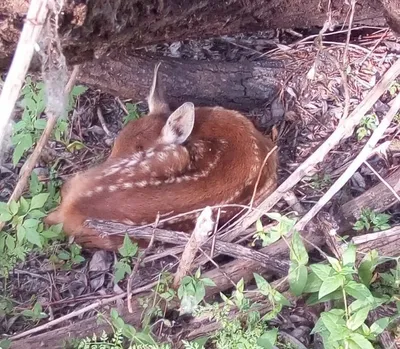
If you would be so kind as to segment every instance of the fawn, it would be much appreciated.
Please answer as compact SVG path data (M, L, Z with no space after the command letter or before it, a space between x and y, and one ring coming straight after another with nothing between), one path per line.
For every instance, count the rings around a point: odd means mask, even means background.
M273 140L262 135L249 120L238 112L218 107L196 107L188 101L172 112L165 98L158 72L159 63L154 70L153 82L148 98L149 114L128 123L116 138L111 154L105 162L78 174L68 180L61 189L61 205L46 217L45 222L49 224L63 223L65 233L74 237L76 242L85 247L109 250L116 250L122 245L123 237L116 235L104 236L90 228L83 226L85 219L99 219L139 226L155 222L157 215L166 218L210 206L229 204L248 204L252 199L267 195L275 189L277 184L277 156L275 151L264 161L267 155L274 146ZM198 215L192 213L166 222L160 227L187 232L192 232ZM233 209L221 209L219 224L229 221L237 211ZM253 193L257 182L257 190L254 198Z

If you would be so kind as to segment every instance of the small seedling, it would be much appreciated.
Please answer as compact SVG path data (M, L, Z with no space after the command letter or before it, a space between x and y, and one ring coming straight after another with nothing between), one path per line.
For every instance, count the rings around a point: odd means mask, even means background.
M192 313L196 307L204 298L206 293L205 290L205 286L215 286L215 283L211 279L207 278L200 278L201 272L199 268L196 272L194 277L186 276L182 279L181 284L179 288L177 293L179 298L181 302L180 310L181 314Z
M138 251L138 247L136 243L134 244L127 234L125 234L123 245L119 250L119 252L123 258L120 259L115 265L115 274L114 272L115 283L117 283L123 279L124 279L125 275L129 275L132 271L131 266L132 258L135 257Z
M81 246L78 245L74 243L70 245L69 250L70 251L64 250L60 251L57 255L58 259L65 261L64 267L63 268L67 270L68 270L72 269L73 265L79 264L85 261L85 259L81 254Z
M325 173L322 177L320 174L316 174L311 177L311 182L310 184L313 189L320 190L326 188L330 185L332 181L330 175L326 174Z
M367 208L362 210L360 217L353 226L353 230L360 231L364 230L369 231L372 229L374 231L381 231L386 230L390 228L389 220L391 216L387 214L377 213Z
M357 137L358 141L362 140L365 136L370 136L373 130L374 131L375 130L379 123L378 119L376 115L377 114L371 114L364 116L359 125L357 129Z
M22 313L23 316L27 318L29 318L33 321L36 322L40 320L48 317L48 316L44 311L43 313L42 307L40 303L36 302L33 307L32 310L24 310Z
M130 121L138 119L140 117L139 113L137 109L137 105L136 104L128 103L126 104L126 108L128 112L127 116L126 114L123 120L123 124L124 126Z

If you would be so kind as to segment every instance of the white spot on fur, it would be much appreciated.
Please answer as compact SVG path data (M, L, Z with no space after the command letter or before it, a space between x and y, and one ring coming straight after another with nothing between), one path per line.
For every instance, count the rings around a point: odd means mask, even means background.
M146 187L148 184L148 182L144 180L137 182L135 185L142 188Z
M118 186L114 185L110 185L108 188L110 192L113 192L117 190L118 188Z
M122 184L122 187L125 189L133 188L133 184L130 182L126 182Z
M98 193L102 192L104 189L104 187L102 186L98 186L95 188L95 192Z

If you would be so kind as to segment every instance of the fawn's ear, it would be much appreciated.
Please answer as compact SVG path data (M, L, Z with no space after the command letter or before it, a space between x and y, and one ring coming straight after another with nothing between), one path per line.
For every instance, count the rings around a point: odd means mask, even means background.
M159 68L162 63L157 63L154 70L153 80L150 92L147 99L148 103L149 109L150 114L154 113L157 114L169 114L170 110L169 106L166 100L164 90L161 79L158 73Z
M190 102L186 102L173 112L169 117L161 132L159 142L163 144L181 144L186 141L191 134L194 126L195 116L195 109L194 104Z

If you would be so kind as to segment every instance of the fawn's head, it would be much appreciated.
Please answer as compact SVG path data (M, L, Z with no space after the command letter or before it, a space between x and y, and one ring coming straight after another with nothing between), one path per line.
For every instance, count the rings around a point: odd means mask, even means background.
M193 129L195 118L195 109L193 103L187 102L182 105L172 113L165 97L161 79L158 77L158 73L160 62L155 67L152 85L150 91L147 101L148 101L149 113L145 116L130 122L124 127L116 139L110 157L111 159L147 150L158 145L177 144L183 144L191 134Z

